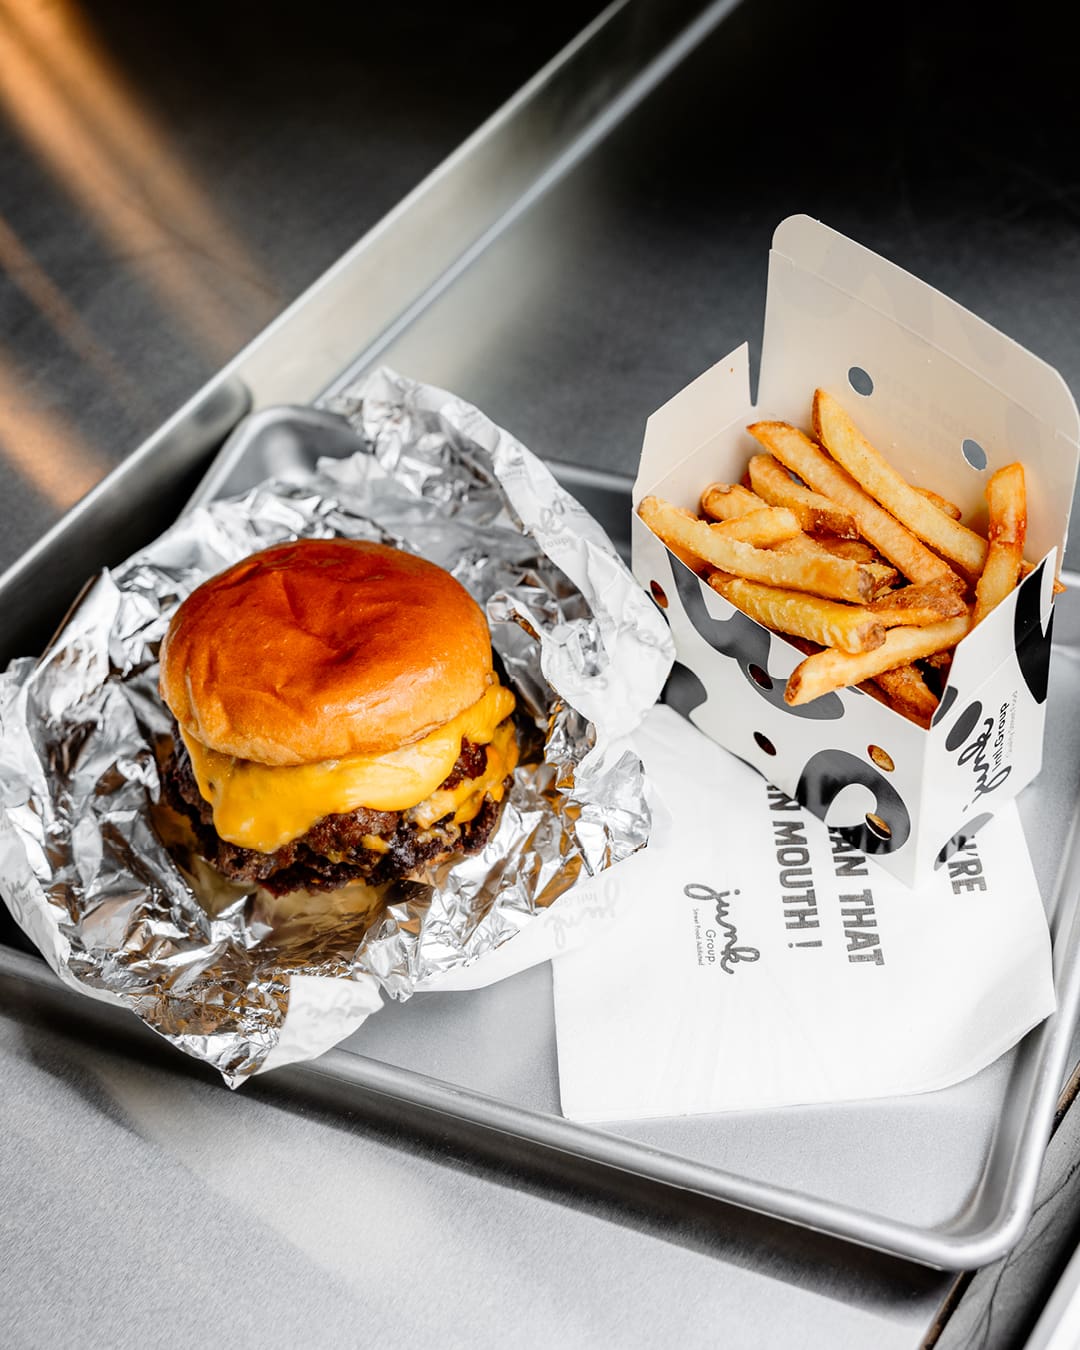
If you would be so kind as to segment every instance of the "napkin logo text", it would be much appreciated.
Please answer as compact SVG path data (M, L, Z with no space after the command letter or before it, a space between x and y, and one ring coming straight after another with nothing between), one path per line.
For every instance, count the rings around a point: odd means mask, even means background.
M703 927L699 909L694 910L695 936L697 940L699 965L718 965L725 974L733 974L735 966L740 963L757 961L760 956L759 950L749 946L740 946L737 928L730 918L731 897L740 894L739 890L718 891L702 883L688 883L682 891L687 898L713 906L712 920L704 920L708 927Z

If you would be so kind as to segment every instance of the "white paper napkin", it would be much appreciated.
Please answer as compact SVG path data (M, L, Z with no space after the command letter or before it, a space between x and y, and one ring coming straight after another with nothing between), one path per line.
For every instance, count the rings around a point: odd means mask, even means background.
M994 1060L1055 1008L1048 928L1016 809L1010 803L918 891L910 891L667 707L657 707L632 739L666 808L646 850L613 873L622 891L608 921L586 944L554 960L554 984L563 1114L580 1121L628 1119L879 1097L933 1090L960 1081Z

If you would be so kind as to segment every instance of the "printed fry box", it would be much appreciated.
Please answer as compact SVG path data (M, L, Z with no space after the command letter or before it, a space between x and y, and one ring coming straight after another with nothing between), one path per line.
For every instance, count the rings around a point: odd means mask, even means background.
M704 732L746 762L909 886L933 873L1040 769L1052 627L1052 585L1064 548L1079 457L1080 421L1073 396L1057 371L931 287L817 221L796 215L777 227L770 258L758 402L751 402L746 344L690 384L649 418L634 492L633 571L667 613L678 651L667 700ZM635 514L642 497L655 494L696 512L702 490L713 481L738 482L759 445L745 430L756 419L786 420L810 432L811 398L818 386L835 395L879 452L913 485L932 489L957 504L973 529L985 529L985 484L994 470L1019 459L1026 470L1028 518L1026 557L1037 564L1020 586L959 644L933 725L927 731L853 687L793 708L783 700L787 677L804 656L793 645L741 613L680 562Z

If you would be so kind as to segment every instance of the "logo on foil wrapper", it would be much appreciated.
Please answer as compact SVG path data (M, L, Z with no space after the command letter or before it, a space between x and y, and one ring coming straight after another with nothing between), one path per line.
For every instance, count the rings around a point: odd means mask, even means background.
M731 918L731 897L739 895L739 890L718 891L702 883L688 883L682 893L689 899L712 907L712 913L702 916L701 909L695 907L693 914L699 966L717 965L724 973L732 975L737 964L757 961L760 956L759 950L749 946L740 946L737 928Z

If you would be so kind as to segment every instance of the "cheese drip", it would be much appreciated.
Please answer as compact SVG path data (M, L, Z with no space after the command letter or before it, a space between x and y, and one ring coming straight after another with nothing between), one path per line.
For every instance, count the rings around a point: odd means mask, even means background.
M453 824L463 824L474 819L482 807L487 796L498 802L502 800L504 781L517 764L519 753L512 722L507 721L497 728L491 741L487 746L487 756L485 768L477 777L464 780L453 788L440 788L410 811L410 816L421 829L427 829L451 813Z
M461 751L462 738L480 746L492 742L497 727L510 715L515 703L513 693L496 683L472 706L428 736L402 749L377 757L356 756L295 766L266 766L215 752L182 732L200 792L212 808L215 829L222 839L245 848L269 854L305 833L325 815L347 813L362 807L385 811L404 811L425 803L450 773ZM473 784L461 785L471 791Z

